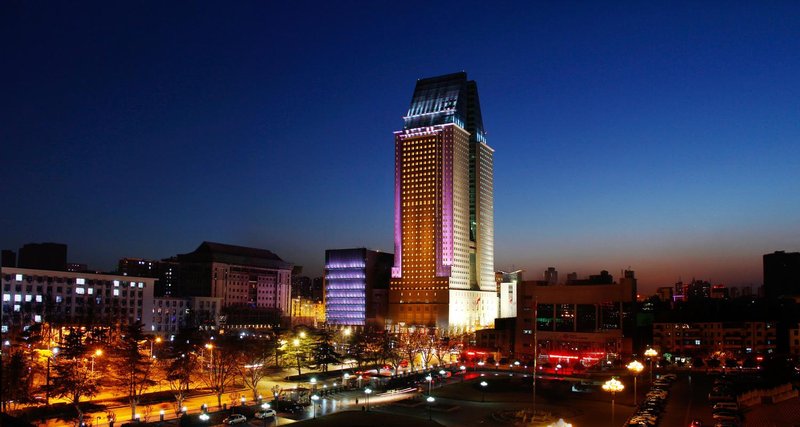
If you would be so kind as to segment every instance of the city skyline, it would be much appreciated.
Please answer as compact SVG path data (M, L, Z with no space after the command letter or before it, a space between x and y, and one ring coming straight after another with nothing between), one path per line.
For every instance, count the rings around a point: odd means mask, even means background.
M800 31L796 27L800 6L786 2L764 6L735 2L719 8L712 4L630 5L539 4L535 5L428 5L431 14L451 14L454 22L473 22L480 16L482 31L444 26L415 31L405 26L419 17L416 5L319 6L317 16L307 16L301 6L252 4L227 7L159 5L53 5L47 9L24 3L3 5L1 29L10 66L4 68L1 137L5 144L2 177L7 208L0 215L0 246L15 251L25 243L54 241L69 244L70 261L88 263L91 268L111 270L122 257L162 258L188 252L205 240L269 249L314 276L322 274L325 248L366 247L393 253L393 147L390 132L399 128L414 79L464 70L481 85L483 113L495 155L495 270L525 269L525 279L537 279L548 266L585 276L607 269L617 280L621 269L635 270L642 291L695 278L736 286L762 284L762 255L779 250L798 251L800 202L795 187L800 178L797 119Z

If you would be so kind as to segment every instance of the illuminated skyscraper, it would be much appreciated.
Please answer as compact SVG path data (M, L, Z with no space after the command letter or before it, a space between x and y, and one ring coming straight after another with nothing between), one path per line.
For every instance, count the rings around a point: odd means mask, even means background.
M493 149L486 144L476 83L467 79L466 72L418 80L402 130L395 132L395 259L389 296L389 318L395 324L435 326L447 329L462 330L490 324L498 314L493 253Z

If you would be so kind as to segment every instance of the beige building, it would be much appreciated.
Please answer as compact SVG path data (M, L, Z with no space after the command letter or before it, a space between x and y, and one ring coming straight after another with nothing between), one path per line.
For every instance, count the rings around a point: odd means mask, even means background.
M739 321L731 322L653 323L653 345L662 353L671 353L675 355L705 357L731 355L738 358L751 354L762 355L773 353L776 349L777 331L775 323L766 321Z

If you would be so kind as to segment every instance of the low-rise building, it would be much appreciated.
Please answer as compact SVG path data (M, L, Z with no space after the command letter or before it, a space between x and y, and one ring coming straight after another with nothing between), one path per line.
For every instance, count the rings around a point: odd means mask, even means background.
M734 322L694 322L690 323L682 322L671 323L657 322L653 324L653 345L661 354L668 353L679 356L700 357L744 357L749 354L758 355L770 354L775 352L777 344L777 332L776 323L771 321L736 321Z
M151 317L144 314L152 312L154 279L148 278L103 274L2 267L2 331L5 333L14 328L42 322L65 326L77 326L129 324L139 321L143 322L145 331L151 330Z

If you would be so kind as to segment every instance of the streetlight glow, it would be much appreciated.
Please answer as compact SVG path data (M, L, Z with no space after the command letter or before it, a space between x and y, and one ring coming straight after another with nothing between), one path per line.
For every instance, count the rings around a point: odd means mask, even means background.
M627 369L633 373L634 377L634 394L633 403L636 407L637 399L637 381L638 375L645 367L638 361L634 360L627 365Z
M614 424L615 412L615 394L620 391L624 390L624 385L620 381L615 378L612 378L604 383L602 386L602 390L612 393L612 402L611 400L612 408L611 414L612 420L611 425L616 425Z

